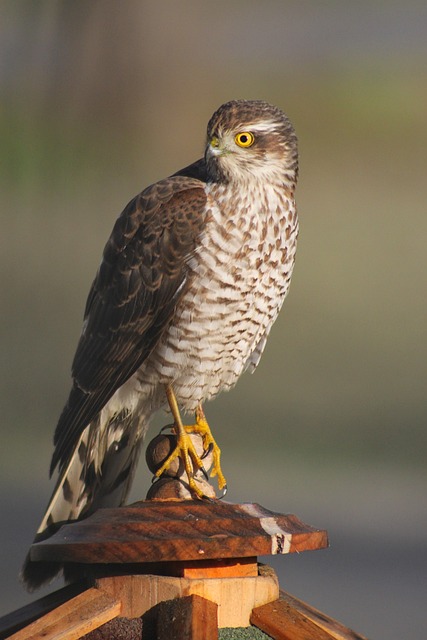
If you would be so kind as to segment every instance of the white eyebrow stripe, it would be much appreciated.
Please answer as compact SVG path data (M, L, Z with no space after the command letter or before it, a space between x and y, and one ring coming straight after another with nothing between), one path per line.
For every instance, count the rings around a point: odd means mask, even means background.
M273 131L279 128L282 125L279 123L276 122L278 121L268 120L270 121L266 121L252 125L248 125L248 129L253 132Z

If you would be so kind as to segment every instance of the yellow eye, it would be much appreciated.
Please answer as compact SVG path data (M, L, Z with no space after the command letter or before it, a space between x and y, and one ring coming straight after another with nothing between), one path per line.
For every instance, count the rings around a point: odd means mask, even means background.
M249 147L254 143L255 139L254 135L250 132L244 131L246 132L241 132L237 134L236 133L235 140L236 144L241 147L245 148Z

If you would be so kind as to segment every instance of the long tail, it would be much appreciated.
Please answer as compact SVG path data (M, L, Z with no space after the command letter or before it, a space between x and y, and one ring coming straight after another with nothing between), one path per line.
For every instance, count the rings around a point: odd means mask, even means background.
M51 536L63 524L81 519L89 515L99 508L120 506L125 502L132 483L144 435L148 427L148 419L128 413L122 412L105 424L101 424L102 411L97 420L87 426L81 435L66 465L61 472L34 541L38 542ZM49 582L63 569L59 563L33 562L28 553L21 572L21 579L27 589L32 591Z

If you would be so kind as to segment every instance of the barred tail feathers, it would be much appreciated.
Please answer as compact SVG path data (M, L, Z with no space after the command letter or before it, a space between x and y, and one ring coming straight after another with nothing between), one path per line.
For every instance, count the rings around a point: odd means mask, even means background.
M62 469L44 516L36 534L34 542L38 542L51 536L63 524L81 519L89 515L99 508L119 506L125 502L131 486L145 432L148 426L148 419L124 412L109 421L104 427L100 422L100 416L83 431L66 466ZM57 563L33 562L28 553L21 572L21 580L29 591L33 591L54 578L63 568Z

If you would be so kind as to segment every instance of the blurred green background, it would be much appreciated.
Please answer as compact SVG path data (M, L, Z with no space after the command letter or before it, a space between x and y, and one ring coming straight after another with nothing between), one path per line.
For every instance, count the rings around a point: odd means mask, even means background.
M1 614L36 598L23 592L16 577L52 488L47 476L53 430L69 389L71 361L80 332L85 299L114 220L130 198L148 184L190 163L202 154L207 119L221 103L233 98L263 98L283 108L294 122L300 141L300 179L297 195L301 223L300 242L292 287L257 372L206 407L220 446L231 501L256 501L268 508L296 513L309 523L330 530L330 550L272 561L284 588L365 634L377 638L418 640L425 631L427 552L426 430L427 206L427 6L425 1L351 2L303 0L225 1L3 0L0 6L0 166L2 343L1 412ZM131 497L143 498L150 480L143 464Z

